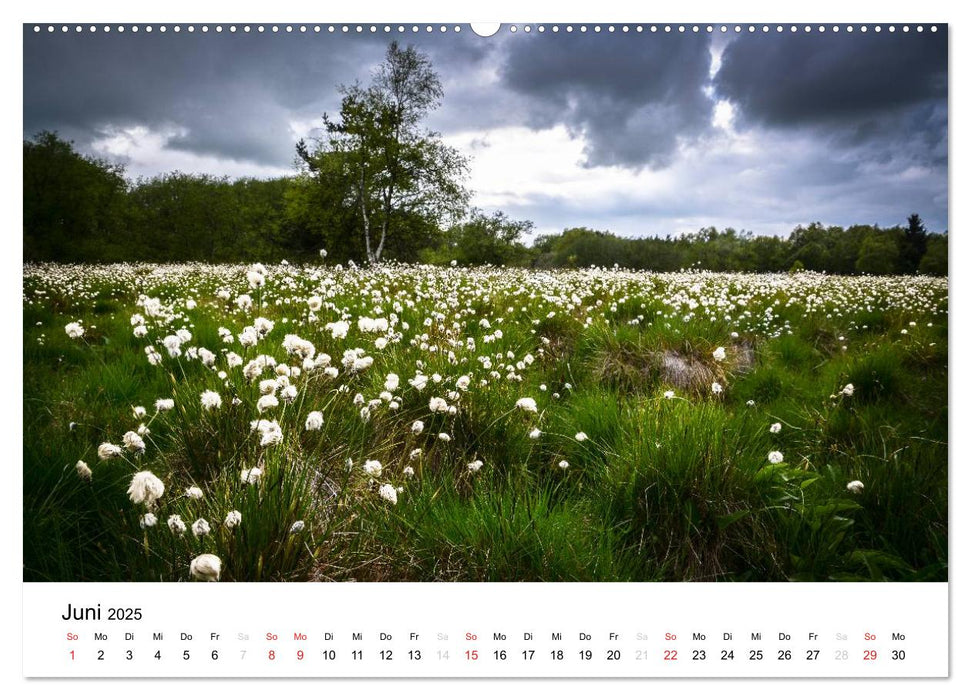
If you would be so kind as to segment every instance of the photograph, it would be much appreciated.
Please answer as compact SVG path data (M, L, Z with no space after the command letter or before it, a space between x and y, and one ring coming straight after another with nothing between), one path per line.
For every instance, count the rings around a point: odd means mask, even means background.
M948 335L949 291L948 25L798 25L502 24L485 33L465 24L228 24L22 25L23 582L948 582Z

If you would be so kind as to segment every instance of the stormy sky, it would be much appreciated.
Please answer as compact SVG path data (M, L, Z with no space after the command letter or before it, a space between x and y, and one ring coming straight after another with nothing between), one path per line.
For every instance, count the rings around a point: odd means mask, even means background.
M175 170L232 176L270 177L294 172L295 141L319 133L322 114L339 110L338 84L368 81L392 37L426 52L443 81L444 100L427 125L471 158L470 181L475 206L534 221L539 234L582 225L630 236L678 234L711 225L785 236L796 224L904 223L909 213L918 211L931 231L947 229L947 27L931 32L698 33L602 32L503 31L486 39L471 32L365 33L207 32L36 32L24 26L24 137L52 129L86 153L124 163L131 179Z

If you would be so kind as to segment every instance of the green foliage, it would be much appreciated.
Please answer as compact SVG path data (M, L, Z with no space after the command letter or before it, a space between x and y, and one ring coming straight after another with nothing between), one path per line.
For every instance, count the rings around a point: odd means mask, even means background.
M766 433L757 436L752 414L744 411L734 415L713 404L694 405L682 400L657 398L632 413L624 425L625 434L620 452L601 476L607 514L615 528L624 534L639 555L654 561L670 578L680 580L777 579L787 568L775 520L775 511L800 498L794 472L783 464L771 465L765 460L771 444Z
M847 369L848 382L853 384L855 388L854 398L860 403L870 402L878 400L891 400L899 398L903 387L904 377L899 354L891 351L878 351L868 353L854 361Z
M814 223L807 226L797 226L787 240L771 236L758 236L728 228L720 231L712 227L674 237L625 238L611 233L584 228L565 229L561 234L541 236L535 241L531 251L533 264L542 267L619 266L623 268L668 271L691 268L716 271L767 272L808 270L842 274L894 274L900 272L916 273L917 267L903 260L909 249L904 246L905 231L898 227L883 229L873 226L827 227ZM933 242L940 237L932 234L928 238L928 262L919 269L922 273L940 275L945 270L946 244L942 249Z
M901 241L900 250L901 258L900 265L903 271L912 274L917 272L921 261L927 251L928 233L918 214L914 213L908 217L908 225Z
M368 262L380 262L386 250L423 247L430 232L437 232L443 222L457 217L466 205L468 194L461 183L467 172L467 160L455 149L444 144L439 134L423 128L422 121L440 103L443 93L440 81L428 58L414 47L400 48L397 42L392 42L369 87L341 86L342 101L338 120L323 116L326 138L317 141L312 149L302 140L297 146L298 156L328 198L335 192L343 205L354 211Z
M892 236L885 233L870 233L862 242L856 264L856 271L876 275L885 275L895 273L900 255L898 245Z
M939 276L947 276L948 272L948 240L946 235L931 235L928 239L926 252L921 260L919 267L919 272L923 274Z
M371 88L346 87L341 122L326 121L332 133L313 147L298 143L298 156L304 167L297 175L268 179L238 179L174 172L126 183L122 167L79 155L70 144L46 132L24 143L24 260L89 261L158 261L315 260L322 249L333 262L387 260L561 268L597 266L662 271L693 268L717 271L771 272L808 270L844 274L947 273L947 234L927 234L914 214L907 228L798 226L787 239L711 227L680 236L629 238L581 227L539 237L528 247L533 222L512 220L502 212L465 211L468 194L460 184L467 165L457 153L443 146L437 134L419 129L422 116L437 103L434 73L421 57L397 48L386 60L383 70L397 61L407 61L429 93L424 101L399 107L380 72Z
M98 260L106 256L130 254L116 237L124 222L126 186L123 168L105 161L79 155L71 143L65 142L50 132L40 132L32 140L23 142L23 193L24 201L23 236L25 260L81 261Z
M136 182L128 198L127 236L130 245L139 251L138 259L163 261L202 260L218 262L236 259L245 250L256 256L270 255L281 246L284 194L290 185L287 179L264 180L242 179L234 181L203 175L191 175L175 172Z
M426 262L448 264L453 260L462 265L524 265L529 259L529 252L521 239L529 234L532 228L532 222L511 220L503 213L497 211L490 216L474 208L466 220L447 229L442 247L426 250L424 257Z
M594 512L563 503L563 486L546 485L523 489L522 481L508 480L483 489L481 485L466 497L454 487L423 488L409 504L395 513L383 508L370 525L374 532L368 533L380 546L380 563L368 562L368 577L380 580L420 580L430 576L436 580L484 581L587 581L640 580L657 577L656 572L642 573L646 565L618 553L620 538ZM409 551L408 558L401 557L401 551Z
M947 289L945 281L701 274L653 275L605 271L533 272L513 269L411 266L335 271L330 301L353 316L374 314L373 288L402 303L401 319L412 327L404 342L373 351L376 364L363 374L343 373L335 383L309 372L291 380L300 388L296 401L259 414L260 387L220 357L214 369L183 356L150 366L129 321L139 292L176 303L175 327L156 317L150 339L187 324L198 347L220 348L219 326L237 331L259 314L278 323L257 349L231 345L248 360L265 351L282 358L281 338L296 331L336 361L350 347L373 347L373 337L353 325L343 341L324 330L325 312L311 321L305 302L319 283L320 267L272 266L253 312L243 312L215 295L223 287L245 288L245 268L238 266L136 266L24 268L24 577L29 580L186 581L190 560L205 551L221 557L224 580L947 580ZM148 468L167 485L158 526L142 531L138 519L145 510L125 496L133 472ZM454 346L457 364L406 340L427 333L431 345L451 337L451 325L423 324L452 296L463 313L455 337L475 339L475 349ZM149 429L147 452L100 462L96 448L142 423ZM738 305L727 324L664 302L687 294L713 305L728 294ZM429 413L429 399L450 394L460 373L473 376L455 415ZM365 422L360 409L383 391L388 371L400 375L399 408L376 407ZM265 415L280 420L287 440L262 448L249 422ZM188 526L205 517L209 534L173 534L164 523L175 514ZM222 409L204 411L198 397L204 388L222 392ZM420 358L430 380L421 391L407 384ZM68 339L63 324L81 318L87 331L81 340ZM324 430L303 430L308 411L321 410ZM361 470L365 459L380 459L384 472L375 480ZM403 488L394 505L377 494L382 483ZM155 415L154 399L173 397L176 409ZM257 467L264 472L257 484L242 483L241 471ZM523 395L537 399L536 414L514 408ZM477 366L479 356L494 356L497 377ZM81 458L95 473L87 482L73 468ZM761 317L770 304L779 314L769 326ZM240 511L241 526L224 525L231 511ZM185 495L191 485L203 490L198 500ZM132 418L137 405L148 407L147 417ZM778 465L767 458L776 449L785 456ZM860 493L846 489L856 479L865 485ZM725 391L710 391L715 378Z

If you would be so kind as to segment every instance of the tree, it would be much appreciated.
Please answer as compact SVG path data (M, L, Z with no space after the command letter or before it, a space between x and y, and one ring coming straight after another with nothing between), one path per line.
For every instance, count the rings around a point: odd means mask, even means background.
M24 258L28 260L82 261L118 257L116 249L122 243L121 225L124 209L127 185L121 166L79 154L71 143L60 139L56 133L46 131L23 143L23 222Z
M928 237L926 251L919 265L919 273L924 274L943 276L948 276L948 244L947 235L933 234Z
M754 261L752 270L761 272L786 270L785 260L786 254L786 244L782 239L772 236L756 236L750 243L751 254Z
M171 261L205 260L212 261L231 259L230 247L236 245L239 228L239 208L233 197L232 187L227 178L188 174L176 171L137 181L129 197L129 218L130 246L135 252L128 251L129 258L148 260Z
M819 222L813 222L808 227L797 226L788 238L791 248L790 260L794 262L798 260L802 263L805 269L816 271L826 271L831 269L831 256L829 248L830 235L826 228Z
M858 258L855 267L858 272L877 275L886 275L894 273L899 254L898 246L888 231L878 233L874 232L868 235L861 244Z
M901 258L901 266L904 272L912 274L917 271L920 263L927 250L928 234L918 214L913 212L908 218L908 226L904 234L900 252Z
M352 208L358 215L367 261L379 263L391 238L400 245L409 234L426 235L430 224L440 227L463 212L469 196L462 184L467 172L467 161L459 152L443 143L440 134L423 128L425 116L440 105L443 94L440 80L427 56L410 46L403 50L393 41L388 48L383 62L375 72L370 86L339 86L342 97L340 112L336 121L325 114L323 120L327 135L312 152L303 139L297 145L297 155L322 187L333 189L336 183L343 183L342 199L344 206Z
M475 265L483 264L508 265L524 264L529 253L520 238L532 232L532 222L512 220L500 210L488 215L477 209L473 209L467 220L454 225L446 232L446 245L442 248L431 251L425 257L432 262L447 263L452 259L462 264Z
M327 259L339 262L366 260L363 241L358 234L358 216L353 208L346 205L347 188L340 175L339 163L333 153L326 158L318 158L318 173L305 172L293 179L285 194L285 227L290 246L298 251L315 253L321 249L328 250Z

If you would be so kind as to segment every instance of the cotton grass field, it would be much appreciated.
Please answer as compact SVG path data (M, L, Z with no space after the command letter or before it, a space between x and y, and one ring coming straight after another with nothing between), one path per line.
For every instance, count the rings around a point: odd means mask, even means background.
M46 265L24 267L24 579L76 581L451 580L476 581L947 580L947 281L921 277L834 277L817 274L649 274L610 269L556 271L420 266Z

